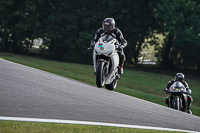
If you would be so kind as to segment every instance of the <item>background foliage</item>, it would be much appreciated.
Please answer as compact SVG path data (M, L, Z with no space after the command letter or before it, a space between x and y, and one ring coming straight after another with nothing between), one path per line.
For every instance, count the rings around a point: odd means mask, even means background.
M173 66L200 69L200 55L198 51L200 50L199 22L200 18L200 3L196 0L140 0L142 1L134 0L117 0L100 0L102 1L94 0L91 1L87 0L83 1L79 0L74 1L66 0L0 0L0 51L19 53L28 53L32 47L34 39L41 38L45 41L44 42L40 49L40 53L52 59L59 60L82 63L90 63L92 60L91 53L86 50L90 45L90 41L94 36L96 30L102 26L102 21L107 17L112 17L116 20L116 25L122 32L125 38L128 42L128 46L124 49L127 57L126 63L129 64L137 63L141 50L148 45L154 46L158 60L162 67L169 67ZM154 34L160 34L164 36L164 40L162 44L159 43L159 39Z

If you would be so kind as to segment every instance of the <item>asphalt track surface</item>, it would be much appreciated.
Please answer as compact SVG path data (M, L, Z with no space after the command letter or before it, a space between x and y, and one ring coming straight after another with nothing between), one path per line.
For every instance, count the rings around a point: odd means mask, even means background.
M13 117L52 119L85 121L94 122L114 123L119 124L137 125L168 128L185 130L196 131L200 131L200 117L179 111L163 106L119 93L90 85L77 81L63 77L39 70L4 60L0 59L0 116Z

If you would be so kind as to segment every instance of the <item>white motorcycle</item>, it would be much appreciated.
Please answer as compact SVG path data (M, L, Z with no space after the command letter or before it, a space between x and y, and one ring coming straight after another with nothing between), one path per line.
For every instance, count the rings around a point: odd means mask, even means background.
M117 52L118 42L119 41L110 35L104 35L106 36L102 36L96 43L94 47L93 55L93 59L94 69L96 76L96 83L97 87L101 88L102 87L105 85L106 89L110 90L114 90L116 88L118 80L120 79L119 76L118 72L119 64L119 56Z

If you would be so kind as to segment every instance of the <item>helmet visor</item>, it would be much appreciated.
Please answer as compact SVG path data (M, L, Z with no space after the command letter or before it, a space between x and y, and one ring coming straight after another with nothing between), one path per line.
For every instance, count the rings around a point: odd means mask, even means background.
M111 25L107 26L109 25L103 25L103 31L104 29L107 33L108 32L113 29L113 26Z
M181 78L177 77L177 81L182 82L184 80Z

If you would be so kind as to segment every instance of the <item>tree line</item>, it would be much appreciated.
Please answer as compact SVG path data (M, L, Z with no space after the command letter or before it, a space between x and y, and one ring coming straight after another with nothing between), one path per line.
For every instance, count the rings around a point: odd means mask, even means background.
M125 38L128 42L128 46L124 50L127 58L126 63L130 64L137 63L141 50L149 44L155 48L155 54L161 67L165 67L167 68L173 66L200 69L200 53L199 55L200 47L200 2L197 0L145 0L116 0L100 0L84 0L86 1L78 0L73 1L69 0L0 0L0 51L19 53L28 53L33 44L33 40L39 38L43 38L43 43L40 49L40 53L52 59L81 63L90 63L92 60L91 52L88 52L86 48L90 46L90 42L98 28L102 27L102 23L105 18L110 17L114 18L116 22L116 26L121 30ZM164 38L161 43L156 34L161 34Z

